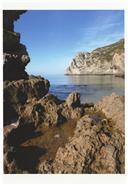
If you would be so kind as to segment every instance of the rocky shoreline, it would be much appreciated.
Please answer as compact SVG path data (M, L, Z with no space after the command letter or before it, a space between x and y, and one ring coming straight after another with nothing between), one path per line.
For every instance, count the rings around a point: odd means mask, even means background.
M50 82L47 80L39 76L29 76L25 70L25 67L30 60L25 46L20 43L20 34L14 32L14 21L17 20L24 11L6 10L3 15L4 30L4 68L3 66L4 72L4 173L9 174L39 173L44 174L68 174L95 173L99 174L106 173L125 173L125 150L124 121L124 98L113 93L111 96L105 97L102 100L95 104L91 103L86 103L82 104L80 101L80 94L76 92L72 92L64 101L49 93Z

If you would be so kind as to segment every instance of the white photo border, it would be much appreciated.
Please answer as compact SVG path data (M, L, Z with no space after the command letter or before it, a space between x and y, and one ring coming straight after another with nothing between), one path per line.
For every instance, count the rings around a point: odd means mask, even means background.
M27 175L9 174L10 175L3 174L3 118L3 62L2 64L3 56L3 31L4 30L0 29L0 36L1 36L0 40L2 41L0 45L0 72L0 99L0 172L1 176L0 180L1 180L0 184L128 184L128 175L127 177L128 169L128 163L127 159L128 153L128 125L127 127L128 121L128 108L127 110L128 102L127 96L128 94L128 90L127 86L128 78L128 20L128 0L2 0L1 4L0 19L2 24L2 12L4 9L21 10L19 9L28 10L83 10L124 10L125 14L125 144L126 151L125 154L125 174L108 174L104 175L86 174L77 175L79 174L72 175L74 174L63 175L51 174L53 175L47 174L31 174Z

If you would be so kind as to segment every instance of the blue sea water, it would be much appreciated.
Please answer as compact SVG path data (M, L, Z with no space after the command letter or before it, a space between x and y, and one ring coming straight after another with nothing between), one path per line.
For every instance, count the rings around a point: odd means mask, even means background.
M54 94L55 95L59 98L62 99L66 99L66 98L72 91L79 92L81 95L81 101L82 103L89 102L96 102L102 98L104 96L110 95L114 92L119 95L124 95L124 79L122 78L115 77L112 75L106 75L102 76L96 75L84 75L80 76L76 75L71 76L59 75L41 75L50 81L50 93Z

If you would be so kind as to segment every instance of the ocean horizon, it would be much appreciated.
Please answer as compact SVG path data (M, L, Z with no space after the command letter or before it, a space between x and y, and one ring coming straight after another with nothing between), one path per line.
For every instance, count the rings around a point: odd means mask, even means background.
M49 93L51 93L63 100L67 98L67 97L72 91L79 92L81 96L81 102L84 103L94 102L95 103L101 99L102 97L112 95L110 94L115 93L122 96L124 95L124 79L122 78L116 77L113 75L73 75L55 74L47 75L41 74L41 76L49 80L50 82L50 89Z

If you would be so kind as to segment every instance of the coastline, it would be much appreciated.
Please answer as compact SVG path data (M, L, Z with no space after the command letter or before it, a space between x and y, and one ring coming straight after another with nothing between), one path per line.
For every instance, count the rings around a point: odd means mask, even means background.
M63 74L66 76L112 76L116 77L125 78L125 75L123 74L95 74L91 73L93 74Z
M4 135L4 174L29 174L33 173L38 174L118 174L125 174L125 146L124 113L124 97L118 95L113 93L109 96L104 97L96 103L81 103L79 92L71 92L64 101L49 92L50 82L41 76L37 76L29 75L25 70L26 65L31 61L27 51L26 46L20 43L20 34L14 32L14 21L20 18L20 15L26 11L8 11L4 11L4 84L4 129L3 127Z

